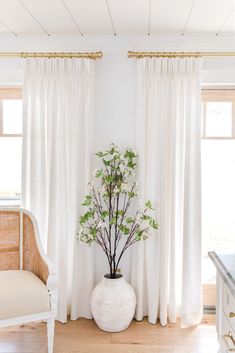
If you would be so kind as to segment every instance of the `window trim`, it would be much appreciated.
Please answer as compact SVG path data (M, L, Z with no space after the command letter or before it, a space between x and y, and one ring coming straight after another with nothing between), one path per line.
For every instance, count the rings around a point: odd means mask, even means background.
M4 134L3 131L3 100L18 100L22 99L22 88L20 87L11 87L7 88L0 88L0 137L22 137L22 134Z
M202 100L202 134L201 139L204 140L204 139L209 140L231 140L235 139L235 89L203 89L201 94ZM227 101L232 102L232 127L231 136L206 136L206 103L209 102L229 102Z
M0 136L1 138L8 137L22 137L22 134L4 134L3 131L3 106L2 101L7 99L12 100L22 99L22 87L0 87ZM18 195L14 196L0 196L0 204L1 206L5 205L10 206L17 206L17 207L21 205L21 195Z

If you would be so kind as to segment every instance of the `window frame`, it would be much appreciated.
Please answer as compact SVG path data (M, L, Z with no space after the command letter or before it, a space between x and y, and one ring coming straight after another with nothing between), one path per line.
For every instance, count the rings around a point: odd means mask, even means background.
M21 99L22 101L22 87L0 87L0 138L9 137L21 137L22 139L22 134L4 134L3 131L3 100L14 100ZM1 196L0 194L0 206L20 206L21 204L21 195L17 196Z
M12 87L10 88L0 88L0 137L22 137L22 134L4 134L3 131L3 100L22 100L22 88L20 87Z
M203 89L202 92L202 134L201 138L203 139L212 140L228 140L235 139L235 89ZM232 127L231 136L206 136L206 103L208 102L232 102Z
M227 87L229 88L225 88L219 87L221 88L202 88L201 92L202 112L202 133L201 140L231 140L235 139L235 88ZM231 136L206 136L206 102L232 102L232 127ZM204 283L202 284L203 296L203 303L204 313L210 313L210 314L215 312L216 285L217 284L213 284Z

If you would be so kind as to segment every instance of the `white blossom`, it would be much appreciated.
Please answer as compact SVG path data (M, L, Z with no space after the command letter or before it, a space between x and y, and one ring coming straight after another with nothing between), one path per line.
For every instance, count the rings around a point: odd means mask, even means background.
M130 188L127 183L122 183L120 190L122 192L126 192L130 191Z
M110 150L114 148L115 149L117 149L117 147L114 143L110 143L108 146L108 150Z
M123 164L120 164L119 168L121 173L123 173L128 170L127 166Z
M116 185L113 190L113 191L115 194L119 193L119 189Z
M138 154L136 150L128 145L126 147L126 151L134 153L137 158Z
M94 181L92 181L88 183L88 187L91 188L95 187L96 185Z

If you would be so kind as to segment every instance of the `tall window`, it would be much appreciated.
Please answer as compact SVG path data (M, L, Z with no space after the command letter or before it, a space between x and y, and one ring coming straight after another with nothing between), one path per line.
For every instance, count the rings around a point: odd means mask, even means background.
M22 139L22 105L21 88L0 88L0 204L6 204L15 200L16 203L19 203L21 192L21 161Z
M202 139L202 206L203 260L203 283L215 283L215 270L206 253L211 250L215 250L219 252L235 251L235 150L235 90L203 90L202 97L203 104Z

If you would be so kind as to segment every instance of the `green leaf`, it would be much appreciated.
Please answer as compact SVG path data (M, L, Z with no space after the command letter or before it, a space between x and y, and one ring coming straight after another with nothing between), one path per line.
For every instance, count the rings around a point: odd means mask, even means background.
M105 156L105 153L104 153L100 151L99 151L95 153L95 155L101 158Z
M127 217L125 220L127 224L133 223L133 219L131 217Z
M130 231L130 229L129 228L122 224L119 226L119 228L124 235L128 235Z
M122 216L123 216L124 212L123 210L117 210L119 211L115 211L114 215L115 213L115 217Z
M99 169L101 170L97 170L95 176L97 178L101 177L102 175L103 177L103 169Z
M135 239L138 241L140 241L142 237L143 230L138 230L135 235Z
M136 193L132 192L128 192L128 194L129 198L133 198L133 197L137 196Z
M114 225L116 222L116 218L114 217L112 218L111 219L109 223L112 225Z
M136 163L134 163L131 161L129 161L128 164L127 164L129 168L134 169L136 165Z
M144 214L143 213L142 219L145 220L150 220L151 218L151 216Z
M87 212L83 215L80 217L80 224L82 225L88 221L88 220L94 216L94 213L89 211Z
M154 210L154 209L151 202L150 201L149 199L145 204L145 206L149 209Z
M95 228L90 228L90 234L93 235L94 239L96 237L97 233L97 229Z
M105 181L107 181L107 183L111 183L115 180L114 176L108 175L110 176L105 177Z
M109 212L107 211L103 211L101 212L101 216L104 220L109 214Z
M125 151L124 157L127 158L132 159L136 157L135 153L131 150L129 149Z
M149 224L152 228L157 229L158 229L158 225L156 221L152 218L149 220Z
M92 199L91 195L86 195L84 200L82 204L84 206L90 206L91 204Z
M104 165L109 166L110 166L111 162L112 161L103 159L103 161Z

